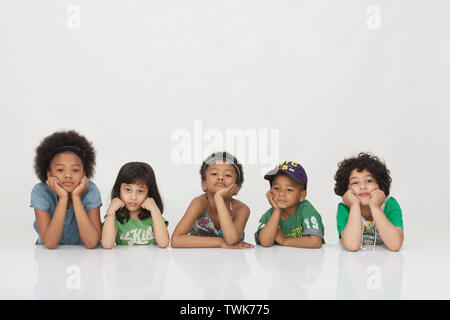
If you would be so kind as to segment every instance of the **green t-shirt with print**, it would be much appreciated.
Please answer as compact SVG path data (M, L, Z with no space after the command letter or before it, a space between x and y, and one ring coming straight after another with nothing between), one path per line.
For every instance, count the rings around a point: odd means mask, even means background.
M383 211L387 218L394 226L403 228L402 212L400 207L397 201L393 197L389 197L384 203L381 207ZM362 245L369 245L373 244L378 245L382 245L383 243L376 228L375 221L368 221L361 217L361 221L363 229ZM345 228L347 224L349 216L350 208L343 203L339 203L337 213L337 226L339 237L341 239L341 233Z
M286 220L279 219L279 224L283 232L287 238L297 238L308 235L314 235L322 238L322 243L325 243L324 236L324 228L320 214L316 210L308 200L302 200L299 204L295 212ZM271 208L265 212L259 221L259 227L255 234L255 240L257 244L260 244L258 240L258 235L261 229L265 227L273 212L273 208Z
M122 224L117 219L115 222L115 230L117 231L116 238L116 245L157 245L156 241L154 237L153 226L153 222L151 217L141 220L137 220L130 218ZM168 221L162 217L166 225L168 225Z

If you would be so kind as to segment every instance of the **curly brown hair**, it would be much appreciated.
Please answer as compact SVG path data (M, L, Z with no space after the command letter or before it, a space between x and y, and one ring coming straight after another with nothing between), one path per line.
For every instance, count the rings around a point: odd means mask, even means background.
M351 172L355 169L360 172L366 169L370 172L382 191L388 196L390 191L391 179L389 170L387 168L384 162L374 155L370 153L359 153L357 157L348 158L338 163L338 169L334 178L336 182L334 190L336 195L343 196L348 189L349 179Z
M50 167L50 163L54 156L60 153L70 151L80 157L83 163L83 169L87 178L89 179L94 175L95 161L95 150L91 142L74 130L70 130L68 131L58 131L44 138L36 149L36 153L34 161L34 169L37 176L41 182L45 182L47 179L47 172Z

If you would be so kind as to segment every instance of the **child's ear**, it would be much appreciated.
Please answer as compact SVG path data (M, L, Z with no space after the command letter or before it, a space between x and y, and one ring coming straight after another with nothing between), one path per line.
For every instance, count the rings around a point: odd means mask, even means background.
M306 190L302 190L300 193L299 197L299 201L301 201L305 200L307 193L307 191Z
M202 180L201 184L202 188L202 189L205 193L207 190L206 185L206 181Z
M240 185L236 185L236 190L233 195L237 195L240 190L241 186Z
M47 178L50 178L52 176L50 170L47 170Z

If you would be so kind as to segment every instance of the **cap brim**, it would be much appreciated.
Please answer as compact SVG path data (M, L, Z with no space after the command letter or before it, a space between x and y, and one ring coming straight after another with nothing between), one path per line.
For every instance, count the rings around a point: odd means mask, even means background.
M264 177L265 180L272 181L274 177L277 173L282 172L290 177L295 181L298 183L303 184L306 186L307 182L297 180L298 178L289 171L287 170L283 170L279 168L275 168L268 172Z
M271 170L267 173L264 175L264 179L269 181L272 180L275 175L281 170L277 167L278 168L275 168Z

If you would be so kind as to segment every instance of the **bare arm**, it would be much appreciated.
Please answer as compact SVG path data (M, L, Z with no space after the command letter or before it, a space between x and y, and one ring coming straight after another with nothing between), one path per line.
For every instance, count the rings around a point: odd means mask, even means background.
M101 240L102 240L102 245L104 249L111 249L113 248L115 244L115 240L117 233L115 229L115 223L116 219L114 214L107 214L104 221Z
M101 240L102 238L102 245L104 249L111 249L114 247L116 238L117 232L115 229L115 212L111 212L108 208L107 214L106 214L103 226Z
M341 233L341 240L342 244L346 250L351 251L358 251L361 245L362 239L361 213L360 205L359 204L355 204L350 207L349 217L346 226Z
M80 199L82 198L72 197L74 213L75 215L81 239L87 248L90 249L97 247L101 237L100 208L96 208L86 211Z
M221 229L223 233L226 244L231 245L237 244L240 240L244 231L245 226L249 216L250 212L249 208L243 204L239 206L234 208L233 216L234 220L230 215L226 207L225 202L222 196L217 194L214 197L220 222Z
M222 247L225 243L224 239L220 237L208 237L196 236L184 234L178 236L173 234L171 244L172 242L172 247L177 248L205 248ZM174 236L175 235L175 239Z
M188 235L195 221L206 209L206 204L202 202L201 198L197 196L190 204L185 214L178 224L173 233L171 239L171 246L174 248L208 248L212 247L231 248L252 248L253 246L243 241L233 245L228 245L222 237L208 237Z
M192 200L185 214L176 227L172 235L171 240L171 246L175 248L196 248L217 247L221 247L221 244L225 241L219 237L209 237L193 236L188 234L190 231L195 221L203 212L206 209L199 197Z
M281 214L281 210L278 208L274 208L273 212L266 225L259 232L258 236L258 240L262 246L267 247L268 247L272 246L275 241L275 240L279 226L279 221Z
M308 235L302 236L298 238L287 238L282 231L280 227L277 233L276 240L280 245L301 248L320 248L322 245L322 238L319 237L314 235Z
M156 241L159 247L164 248L168 247L169 241L169 233L168 231L160 210L156 204L153 198L147 198L142 205L142 207L150 211L153 223L153 228Z
M116 213L119 209L124 207L125 205L120 199L116 197L111 202L107 210L101 236L102 240L102 244L103 248L107 249L111 249L114 247L117 234L115 227L116 216L115 218Z
M345 228L341 233L341 242L345 249L349 251L358 251L361 246L362 238L361 213L360 203L353 191L349 190L343 195L343 200L346 205L350 207L349 217Z
M49 213L41 210L35 209L35 213L38 230L42 240L46 246L50 249L56 249L62 235L64 226L65 217L67 206L68 198L59 198L52 218Z
M379 189L377 189L371 192L371 197L369 203L370 208L372 216L376 224L377 229L384 244L389 250L394 251L399 251L403 243L404 237L403 228L394 226L388 219L381 208L382 203L385 201L386 197L383 191Z
M75 215L81 239L87 248L90 249L97 247L101 237L101 229L100 212L100 208L94 208L90 210L86 211L82 202L81 198L81 194L87 190L89 185L89 181L85 176L81 179L80 183L71 194L74 213Z
M49 212L35 209L36 220L39 232L44 243L49 249L55 249L57 246L63 233L65 217L69 200L69 194L61 187L57 178L49 176L46 183L51 190L53 192L57 195L58 201L53 216L50 216Z
M377 230L383 242L388 249L392 251L399 251L403 243L404 235L403 228L394 226L387 218L383 211L382 211L380 207L371 208L372 215L376 224Z

